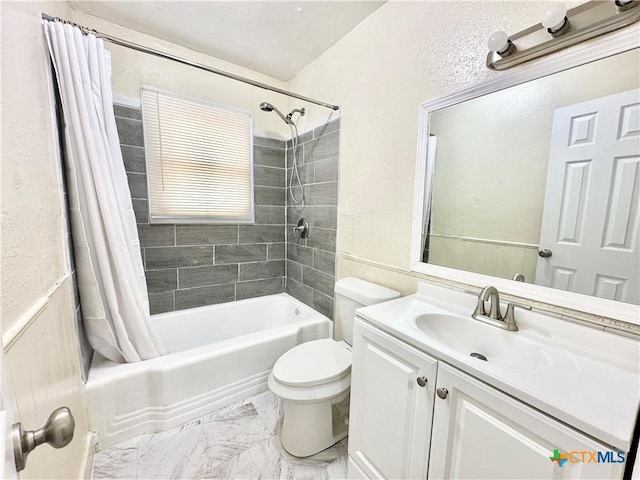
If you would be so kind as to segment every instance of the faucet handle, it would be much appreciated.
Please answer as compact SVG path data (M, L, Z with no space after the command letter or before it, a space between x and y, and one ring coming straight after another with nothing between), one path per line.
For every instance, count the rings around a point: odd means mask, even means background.
M295 238L298 238L298 236L303 239L308 237L309 231L309 225L306 219L302 218L298 222L297 226L293 227L294 235Z
M506 312L503 318L503 322L509 326L508 330L517 331L518 329L517 325L515 321L514 311L515 307L516 307L528 310L532 310L532 307L530 306L514 302L512 303L508 303Z
M527 305L515 302L510 302L512 303L508 303L507 309L511 308L512 312L513 310L513 308L516 307L521 308L527 310L532 310L532 307Z

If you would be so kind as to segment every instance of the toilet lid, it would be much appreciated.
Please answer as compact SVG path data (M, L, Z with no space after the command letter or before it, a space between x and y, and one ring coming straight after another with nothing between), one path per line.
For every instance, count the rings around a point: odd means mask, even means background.
M348 349L332 339L322 339L303 343L293 348L281 356L276 362L273 368L273 376L280 383L292 386L309 386L327 383L342 377L351 371L351 353Z

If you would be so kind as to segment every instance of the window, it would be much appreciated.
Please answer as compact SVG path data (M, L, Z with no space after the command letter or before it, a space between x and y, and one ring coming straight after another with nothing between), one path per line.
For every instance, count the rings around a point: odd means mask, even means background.
M253 181L253 120L252 113L147 87L142 87L142 104L149 197L149 211L151 223L250 223L254 222Z

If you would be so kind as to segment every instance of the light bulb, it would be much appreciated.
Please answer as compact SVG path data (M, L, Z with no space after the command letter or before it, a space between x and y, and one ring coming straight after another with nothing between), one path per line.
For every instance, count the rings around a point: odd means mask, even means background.
M510 40L507 34L503 31L498 31L493 33L489 39L487 45L490 51L496 53L501 57L506 57L512 54L517 51L516 47Z
M495 52L501 52L508 48L508 43L509 41L507 33L503 31L497 31L492 34L488 40L487 45L490 51Z
M542 26L554 32L560 29L564 25L567 11L566 7L562 4L554 4L546 11L543 18L541 22Z
M637 2L633 0L615 0L614 4L615 3L617 7L619 12L623 12L638 6Z

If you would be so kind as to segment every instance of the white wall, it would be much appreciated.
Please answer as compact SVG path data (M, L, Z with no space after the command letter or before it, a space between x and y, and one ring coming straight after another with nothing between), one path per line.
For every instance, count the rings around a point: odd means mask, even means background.
M59 166L56 160L57 139L52 127L52 114L46 70L46 59L39 15L45 8L64 15L68 10L65 3L44 3L2 2L2 94L0 98L2 115L1 171L2 175L1 207L2 273L1 283L2 333L6 330L64 274L65 259L62 247L63 243L62 205L60 200L59 177Z
M338 243L339 252L403 268L409 267L415 160L416 155L418 107L421 102L447 94L495 75L485 67L486 39L494 30L518 31L538 22L546 3L540 2L439 2L401 2L392 0L379 9L324 54L291 80L290 88L310 96L337 103L342 107L341 156ZM308 119L327 114L321 107L312 107Z
M4 349L7 355L8 376L12 389L14 420L23 422L27 429L41 428L52 409L67 404L73 411L76 421L76 434L71 444L63 450L58 451L46 446L31 454L22 478L77 478L84 475L91 447L84 405L81 398L82 386L78 335L74 315L73 289L69 277L65 238L65 224L62 207L61 168L59 163L57 138L53 126L52 104L46 67L47 63L40 16L42 12L63 16L71 12L64 2L4 2L0 3L1 66L2 70L0 97L1 136L0 157L2 189L1 196L1 287L0 310Z
M340 105L342 109L340 181L338 216L338 253L337 278L355 275L397 288L404 294L415 292L417 279L409 270L417 137L418 108L420 103L440 97L498 75L485 67L486 41L490 34L499 29L514 33L538 23L549 2L503 1L438 1L406 2L391 0L290 81L290 89ZM309 119L326 115L325 109L309 108ZM568 2L569 8L583 2Z
M262 112L259 108L260 103L267 101L286 113L287 100L285 96L175 62L108 43L105 45L112 55L112 84L114 94L139 99L141 86L146 85L254 112L254 129L283 135L288 132L284 123L275 113ZM110 35L140 44L153 49L168 52L179 57L242 76L283 89L288 88L286 83L273 78L204 54L109 22L74 9L70 18L77 23Z

